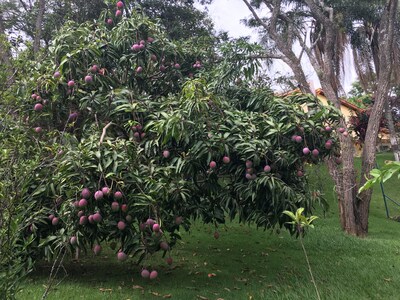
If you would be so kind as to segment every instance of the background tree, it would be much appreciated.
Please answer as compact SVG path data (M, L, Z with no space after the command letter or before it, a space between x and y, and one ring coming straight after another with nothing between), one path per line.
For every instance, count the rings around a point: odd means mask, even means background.
M157 20L161 23L168 33L170 39L175 40L193 38L199 38L207 36L212 36L213 28L213 24L207 13L198 9L194 6L195 0L169 0L165 1L159 0L140 0L138 1L134 1L135 5L139 5L142 10L152 19Z
M302 90L306 92L310 92L306 76L300 64L302 55L307 55L313 68L318 76L326 97L339 109L340 105L339 96L343 95L343 89L340 83L340 78L342 74L344 48L349 34L356 29L356 21L364 19L362 15L355 16L344 27L343 16L348 7L371 7L370 1L360 1L355 4L339 1L326 2L313 0L295 1L269 0L259 1L243 0L251 12L254 18L248 23L255 26L262 27L267 38L273 42L273 48L291 68ZM361 185L375 164L376 140L383 108L386 102L390 87L389 83L392 75L392 64L394 40L396 34L397 8L397 0L389 0L380 7L381 12L379 25L377 28L379 49L374 48L370 51L377 51L376 59L380 70L376 78L375 102L369 119L362 159ZM353 155L354 151L351 136L346 134L340 136L343 162L343 167L338 167L333 160L328 160L329 169L336 186L342 228L348 233L364 237L368 231L368 216L371 191L364 192L357 196L356 171L354 167ZM301 46L301 54L296 54L293 47L296 42ZM341 127L346 128L347 124L342 120ZM270 14L263 14L262 9L268 10Z
M0 91L2 91L8 87L12 83L13 77L13 68L12 63L11 48L6 34L3 17L3 13L0 9L0 67L0 74L1 86Z
M345 26L349 30L350 42L352 49L355 69L357 73L359 82L364 95L371 94L373 98L377 90L377 83L376 78L380 71L379 48L379 39L380 31L378 30L380 25L383 6L381 1L371 1L370 5L362 7L348 6L343 2L343 18ZM396 111L393 100L393 91L391 96L387 96L388 98L384 106L384 113L390 135L390 140L394 157L397 162L400 158L400 151L393 116ZM395 34L395 41L392 48L394 62L390 85L392 89L399 85L400 73L398 66L398 59L400 52L400 45L397 41L400 33L400 29L397 22L393 25L396 27ZM356 19L357 27L351 25Z
M353 83L353 87L349 94L348 101L365 110L361 113L351 118L350 122L352 126L352 128L360 139L361 142L364 143L366 131L369 119L369 114L374 102L373 92L370 90L365 90L358 81ZM384 117L381 121L380 129L390 134L390 144L396 161L399 161L398 133L397 126L398 119L399 103L396 88L390 92L390 93L385 104ZM372 86L372 82L367 86Z
M4 28L11 42L15 44L24 44L30 41L33 43L34 52L38 51L41 41L47 48L57 30L61 28L66 21L70 20L78 23L82 23L89 20L96 20L100 15L101 11L107 7L106 3L102 0L84 1L81 0L45 1L40 0L36 1L30 1L22 0L18 1L0 0L0 10L3 14Z
M110 16L114 17L115 11L114 6L116 1L95 0L91 1L75 0L67 0L57 1L53 0L45 1L41 0L35 1L19 0L21 1L0 0L0 9L3 13L4 28L15 43L20 43L27 40L33 42L34 53L38 51L41 41L47 48L55 33L68 21L73 21L79 24L89 21L97 20L102 10L107 9L111 10ZM198 10L194 5L194 1L190 0L170 0L166 1L150 0L143 0L139 1L124 1L126 6L125 12L128 13L132 9L137 9L144 12L150 17L163 25L171 39L182 39L208 37L212 37L213 26L212 22L205 12Z

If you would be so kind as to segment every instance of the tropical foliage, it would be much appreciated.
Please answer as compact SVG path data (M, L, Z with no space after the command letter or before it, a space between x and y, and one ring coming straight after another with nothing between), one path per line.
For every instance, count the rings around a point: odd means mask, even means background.
M117 252L139 255L141 259L159 250L167 251L179 237L179 228L189 229L191 218L198 218L216 225L225 222L225 214L268 229L288 221L282 212L302 206L309 212L317 194L307 189L304 164L317 162L326 155L338 155L335 136L325 126L335 126L338 116L334 108L320 106L312 96L294 95L283 99L274 97L268 88L247 83L257 69L257 62L250 61L240 69L223 61L215 67L206 50L186 42L171 43L154 23L139 13L132 13L132 17L121 19L118 23L68 24L55 39L47 61L30 65L30 75L20 79L16 92L18 108L14 113L21 116L20 131L24 131L37 161L35 166L30 168L29 180L24 181L27 190L17 195L19 202L25 205L21 223L25 225L24 234L35 239L29 250L35 255L52 257L57 250L75 248L88 249L107 241L118 241ZM237 48L237 42L221 48L220 53ZM242 69L244 73L240 85L232 84ZM305 146L315 150L312 155L302 154ZM159 224L161 228L152 227L153 223ZM246 51L258 50L249 46Z

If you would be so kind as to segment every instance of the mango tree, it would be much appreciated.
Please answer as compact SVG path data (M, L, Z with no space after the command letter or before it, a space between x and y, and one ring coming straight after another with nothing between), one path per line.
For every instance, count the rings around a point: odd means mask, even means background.
M336 158L339 164L338 139L335 130L339 116L335 107L322 107L312 95L295 94L287 97L275 97L269 88L253 79L259 65L256 61L247 58L259 49L242 41L226 44L215 50L211 45L199 45L197 41L171 42L160 28L140 13L132 12L129 18L124 16L112 17L104 13L99 21L80 25L69 23L56 37L45 62L31 67L30 76L20 79L18 93L21 97L21 113L25 112L24 125L43 160L32 172L32 181L24 194L20 195L22 203L30 203L23 219L25 237L35 238L30 247L31 256L55 257L61 250L90 249L99 254L105 241L115 250L117 259L122 260L135 255L143 265L142 277L156 278L157 272L151 272L147 258L158 251L168 256L167 263L171 263L170 250L179 238L181 229L189 229L192 220L199 219L216 227L215 238L219 237L218 226L228 218L270 229L284 226L288 218L281 212L302 207L309 212L322 195L308 187L306 164L317 163L328 155Z

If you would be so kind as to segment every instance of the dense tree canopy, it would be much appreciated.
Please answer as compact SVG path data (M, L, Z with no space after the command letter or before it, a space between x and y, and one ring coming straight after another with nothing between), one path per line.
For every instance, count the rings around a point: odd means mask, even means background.
M267 228L284 225L288 217L281 212L303 206L308 213L316 201L321 201L321 195L307 186L305 163L316 163L326 156L338 157L336 136L332 129L337 123L338 115L332 107L322 107L314 97L298 94L283 99L275 97L267 87L251 82L258 63L249 59L237 67L234 58L253 55L258 48L240 40L222 45L217 52L224 58L214 65L214 56L203 48L185 41L171 42L163 31L140 12L132 11L129 18L125 17L114 22L99 22L81 25L71 22L56 36L49 50L49 57L41 64L25 61L28 73L18 77L15 88L8 96L12 100L6 105L12 112L5 120L1 134L3 157L1 171L15 177L3 182L3 189L11 191L13 202L21 204L19 223L23 231L22 240L31 239L26 249L31 256L52 256L60 251L91 248L98 254L102 242L108 241L115 245L118 259L125 259L127 254L138 255L146 267L146 257L160 250L166 253L179 237L179 228L188 229L193 217L216 225L224 223L226 216ZM10 163L17 156L30 157L28 166L21 161L9 171ZM14 186L15 179L23 184L23 188Z
M73 21L79 24L89 21L97 20L104 9L108 11L108 17L116 18L117 9L115 7L115 1L93 0L94 1L71 0L54 1L56 0L45 1L45 4L40 1L28 1L24 0L18 1L0 0L0 15L1 31L7 33L11 42L15 45L20 46L29 42L34 42L36 38L48 47L57 31L68 21ZM142 11L153 20L159 22L165 29L170 39L182 39L212 37L213 25L206 13L197 9L194 5L194 1L185 1L177 0L161 1L153 0L129 1L124 1L125 10L121 10L121 14L125 12L128 16L132 10Z
M211 19L207 16L206 12L198 10L194 6L194 0L169 0L165 1L159 0L138 0L140 1L135 1L146 14L146 15L155 20L159 20L166 30L170 39L177 39L200 38L212 35L213 25Z

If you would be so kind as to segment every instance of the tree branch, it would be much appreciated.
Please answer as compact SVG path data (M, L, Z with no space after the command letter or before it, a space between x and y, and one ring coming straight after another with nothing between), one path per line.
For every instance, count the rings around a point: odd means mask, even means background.
M103 128L101 137L99 143L102 144L106 134L107 129L112 125L114 124L111 122L110 122Z
M42 25L45 8L45 0L39 0L39 9L36 21L35 28L35 34L33 46L33 50L35 54L39 51L40 47L40 42L42 34Z
M269 19L269 25L261 19L253 7L248 0L243 0L243 1L249 9L254 17L267 32L271 38L275 43L279 51L283 54L278 58L283 60L292 70L294 74L297 81L301 87L302 92L311 93L311 90L304 72L301 67L301 62L294 52L292 48L292 41L279 34L277 31L277 22L279 17L288 23L288 24L292 24L291 20L285 15L281 13L282 0L263 0L263 2L271 12L271 16ZM296 29L292 27L293 30L296 37L298 37L298 33Z
M25 3L21 0L19 0L20 3L23 7L26 12L28 12L28 9Z
M261 19L258 15L254 8L252 6L249 2L250 1L244 0L243 1L251 12L256 20L260 23L260 25L264 27L267 31L269 30L269 26L264 22Z
M280 60L284 59L284 55L276 54L259 54L257 55L252 55L245 57L248 59L282 59Z

